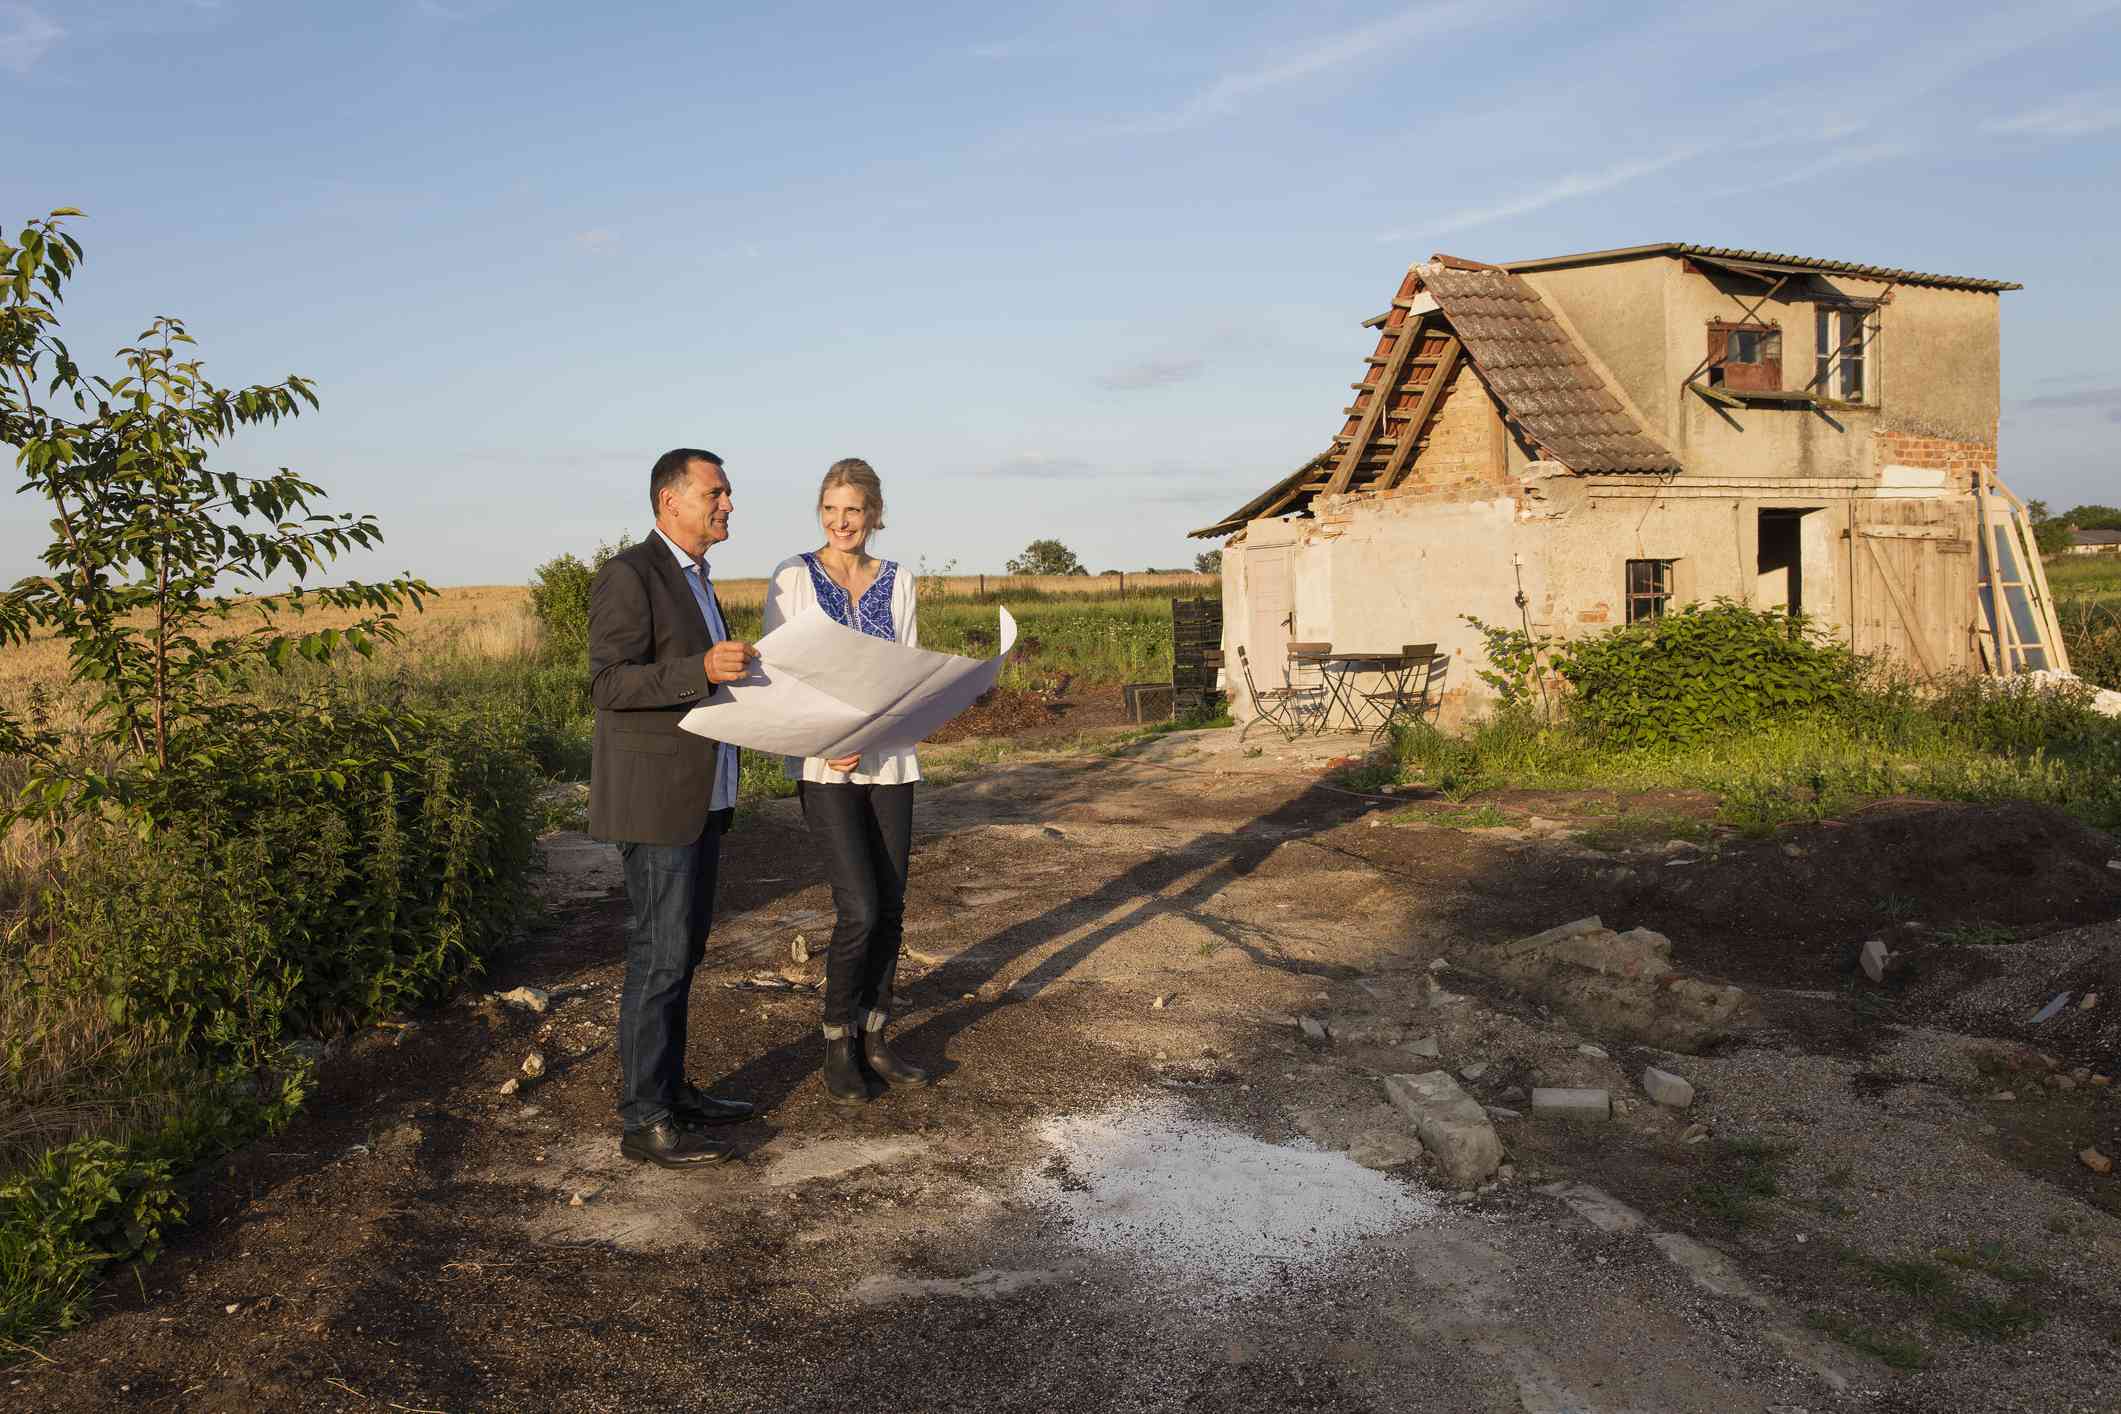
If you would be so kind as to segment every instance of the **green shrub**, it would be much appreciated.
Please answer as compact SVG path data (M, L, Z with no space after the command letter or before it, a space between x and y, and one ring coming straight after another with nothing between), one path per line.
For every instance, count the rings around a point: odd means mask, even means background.
M2108 689L2121 690L2121 601L2078 600L2061 602L2057 607L2063 641L2073 672L2086 682Z
M330 1034L358 1021L432 999L511 933L520 916L532 847L534 775L523 756L477 721L447 724L399 709L333 712L281 746L297 757L305 747L329 769L231 774L169 788L150 841L107 831L51 896L50 981L101 995L113 1019L139 1023L204 1063L260 1065L286 1034Z
M142 1059L157 1083L183 1099L161 1126L121 1142L86 1137L37 1152L0 1182L0 1343L20 1353L30 1340L80 1321L94 1283L115 1264L158 1256L164 1236L182 1220L185 1206L177 1178L186 1168L217 1156L255 1133L277 1129L300 1107L310 1078L308 1064L279 1058L279 1069L259 1077L232 1068L216 1073L166 1053Z
M1556 668L1573 689L1570 707L1574 719L1598 739L1623 747L1680 744L1748 730L1769 719L1835 707L1847 701L1859 677L1859 661L1844 647L1814 632L1803 618L1778 609L1758 610L1720 599L1591 638L1555 646Z
M531 587L531 606L543 632L543 647L552 657L571 659L586 652L591 591L595 570L570 552L536 567Z
M165 1229L179 1220L182 1208L167 1159L138 1156L107 1140L83 1140L46 1152L0 1187L0 1337L11 1343L75 1324L84 1313L87 1293L108 1263L156 1255Z
M537 566L531 583L531 606L542 632L542 653L549 661L569 664L585 672L591 595L596 573L623 545L601 544L587 562L568 552Z

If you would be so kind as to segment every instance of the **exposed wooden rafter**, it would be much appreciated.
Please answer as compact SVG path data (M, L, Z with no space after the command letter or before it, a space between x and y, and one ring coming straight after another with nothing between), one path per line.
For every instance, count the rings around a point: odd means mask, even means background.
M1412 411L1384 470L1374 485L1380 492L1392 489L1411 461L1420 438L1458 367L1463 347L1461 341L1454 335L1447 339L1418 403Z
M1356 417L1354 431L1342 434L1348 439L1324 493L1332 496L1347 492L1371 441L1382 426L1391 401L1421 340L1428 321L1426 315L1384 328L1383 336L1392 341L1392 347L1373 357L1373 362L1381 358L1378 374L1368 390L1368 400Z

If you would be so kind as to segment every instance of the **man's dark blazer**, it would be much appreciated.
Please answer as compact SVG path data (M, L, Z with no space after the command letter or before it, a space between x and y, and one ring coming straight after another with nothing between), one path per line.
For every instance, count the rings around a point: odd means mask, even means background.
M613 556L597 572L591 595L588 651L595 716L590 801L590 834L601 840L680 846L697 840L707 824L719 757L719 743L681 730L679 720L713 693L703 664L713 637L670 547L653 532L637 544Z

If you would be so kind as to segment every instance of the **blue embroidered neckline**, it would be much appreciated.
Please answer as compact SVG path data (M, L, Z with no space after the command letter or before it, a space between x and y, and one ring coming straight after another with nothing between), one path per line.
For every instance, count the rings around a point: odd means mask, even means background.
M848 592L827 574L814 553L804 552L801 557L809 571L817 601L835 621L863 633L886 640L895 640L896 636L890 613L890 605L896 569L896 562L884 562L875 580L856 604Z

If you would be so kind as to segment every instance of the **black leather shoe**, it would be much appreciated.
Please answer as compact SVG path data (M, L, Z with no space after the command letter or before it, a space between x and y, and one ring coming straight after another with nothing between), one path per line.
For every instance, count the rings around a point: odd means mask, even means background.
M826 1037L823 1077L828 1094L837 1104L860 1105L868 1102L871 1097L856 1056L856 1046L853 1036Z
M666 1119L652 1125L625 1131L621 1145L622 1156L632 1160L649 1162L667 1168L694 1168L733 1159L736 1152L733 1146L683 1129Z
M748 1102L713 1097L688 1081L679 1085L672 1109L673 1117L680 1127L694 1128L737 1123L750 1119L755 1111L754 1105Z
M882 1028L865 1031L863 1037L863 1058L867 1068L890 1085L923 1086L933 1082L930 1073L905 1061L892 1052L884 1039Z

